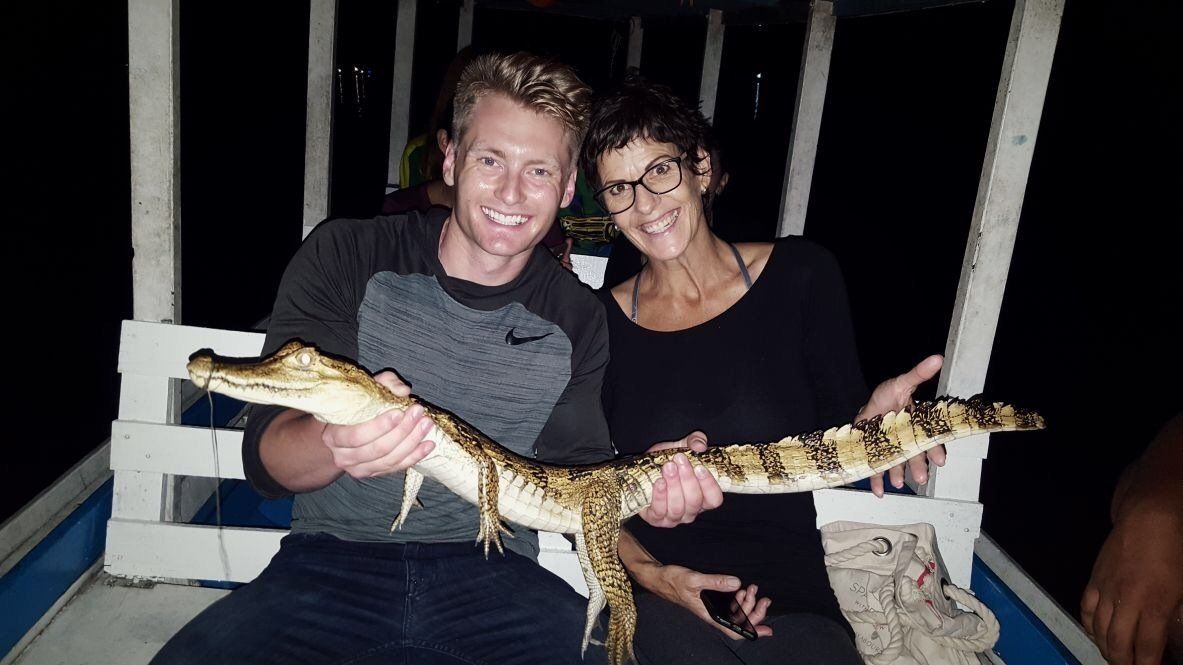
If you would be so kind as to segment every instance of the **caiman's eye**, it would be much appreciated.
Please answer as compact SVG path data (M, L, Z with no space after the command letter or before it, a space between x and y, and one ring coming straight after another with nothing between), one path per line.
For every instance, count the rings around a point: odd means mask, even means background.
M309 351L304 351L297 355L297 360L300 365L306 367L310 366L313 362L312 355Z

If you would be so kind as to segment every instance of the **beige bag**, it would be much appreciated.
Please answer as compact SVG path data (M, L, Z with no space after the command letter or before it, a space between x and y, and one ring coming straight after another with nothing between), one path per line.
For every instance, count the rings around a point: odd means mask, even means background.
M901 526L884 526L838 521L821 527L827 572L842 611L854 629L857 648L868 665L978 665L977 653L991 649L999 637L999 625L993 613L970 593L948 582L937 550L933 525L924 523ZM955 608L953 601L971 609L968 613Z

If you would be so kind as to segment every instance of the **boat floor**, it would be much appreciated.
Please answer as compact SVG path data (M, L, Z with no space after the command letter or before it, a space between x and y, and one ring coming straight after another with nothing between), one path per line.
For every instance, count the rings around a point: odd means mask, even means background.
M112 577L100 571L94 574L33 641L12 661L12 665L146 665L169 638L199 612L229 592L225 590L169 584L134 585L123 579Z

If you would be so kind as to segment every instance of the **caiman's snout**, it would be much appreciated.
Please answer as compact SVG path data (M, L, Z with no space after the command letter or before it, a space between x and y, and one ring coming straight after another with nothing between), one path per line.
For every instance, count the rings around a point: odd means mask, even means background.
M213 362L211 357L204 355L194 355L187 365L187 370L193 383L200 388L205 388L213 370Z

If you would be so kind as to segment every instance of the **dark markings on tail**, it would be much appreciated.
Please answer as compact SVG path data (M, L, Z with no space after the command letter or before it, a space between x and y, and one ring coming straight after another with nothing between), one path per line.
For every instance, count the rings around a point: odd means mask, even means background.
M712 447L702 453L699 453L699 459L714 465L722 473L734 482L745 482L747 479L747 475L742 467L734 462L723 447Z
M898 442L891 439L882 427L882 418L874 418L856 423L851 426L853 430L861 432L863 443L868 465L874 468L885 462L899 458L904 453Z
M998 411L994 408L993 404L984 401L977 397L967 400L964 404L966 410L972 421L972 424L980 428L987 429L993 427L1001 427L1003 424L998 415Z
M937 408L937 404L930 402L922 402L915 407L911 413L911 419L914 429L917 425L923 430L926 437L932 438L950 433L952 428L943 411Z
M836 449L832 442L828 442L823 439L823 432L815 431L800 437L805 453L820 473L824 474L838 474L843 470L836 453Z
M1043 427L1043 419L1038 413L1032 410L1026 409L1015 408L1015 420L1019 427L1023 429L1038 429Z
M757 448L762 466L769 480L774 483L780 483L784 481L785 474L785 470L780 457L774 449L774 446L760 446Z

